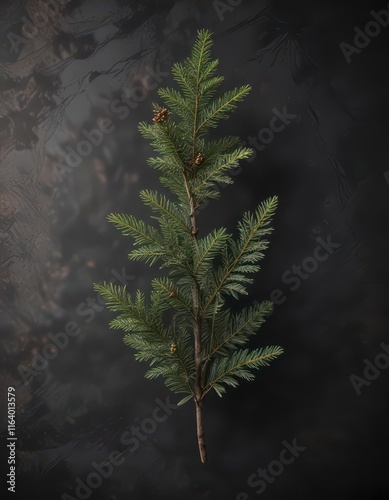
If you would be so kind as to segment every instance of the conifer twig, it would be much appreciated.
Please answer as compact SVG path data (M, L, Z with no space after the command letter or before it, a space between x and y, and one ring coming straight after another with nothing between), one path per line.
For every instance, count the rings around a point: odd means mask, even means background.
M277 197L271 197L262 202L254 212L246 212L238 224L236 239L223 228L215 229L206 236L199 235L198 209L208 201L219 197L219 185L233 183L231 171L252 154L251 149L239 146L239 138L230 136L215 140L207 140L207 136L220 120L225 119L246 96L250 89L248 85L228 91L218 97L213 97L224 78L215 75L218 61L210 58L211 32L200 29L190 57L172 67L172 73L181 90L165 88L157 90L165 105L154 104L152 123L142 122L139 126L140 133L148 139L157 155L149 159L148 164L160 172L162 184L170 190L174 199L146 189L139 193L143 203L151 208L156 225L150 225L132 215L113 213L107 217L123 235L133 237L134 247L129 254L130 260L154 264L159 262L161 269L168 269L168 276L153 279L149 302L140 290L132 297L124 287L109 283L95 284L95 290L99 292L110 310L118 314L109 327L124 330L124 343L134 349L136 360L149 362L150 367L144 376L149 379L162 376L171 391L183 395L179 405L193 399L195 406L197 443L202 464L207 462L203 415L204 396L213 390L221 397L228 386L236 387L241 380L254 380L253 371L266 366L284 351L278 346L250 349L244 348L250 336L258 331L271 309L271 302L265 301L233 313L226 303L226 297L238 298L247 292L247 287L252 281L250 275L258 270L268 244L267 238L272 230L270 223L277 207ZM169 320L166 311L172 312Z

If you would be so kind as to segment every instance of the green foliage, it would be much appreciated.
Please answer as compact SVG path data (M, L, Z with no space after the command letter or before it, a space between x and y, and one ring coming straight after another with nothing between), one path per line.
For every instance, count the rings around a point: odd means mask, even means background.
M233 183L232 171L253 152L239 145L239 138L230 136L215 140L209 138L209 133L234 110L250 91L250 87L246 85L215 96L224 79L216 74L218 61L211 58L211 32L199 31L191 56L182 63L175 64L171 70L179 89L163 88L157 92L164 106L155 105L154 123L140 122L139 129L142 136L150 141L156 155L148 160L148 164L160 173L160 180L172 195L168 197L156 191L142 190L139 197L151 210L151 225L130 215L113 213L107 217L123 235L131 237L134 245L129 254L129 260L144 262L168 270L165 277L153 279L149 301L139 290L132 299L124 287L106 283L94 285L110 310L118 314L109 327L125 331L124 342L135 351L135 359L150 363L146 378L163 377L167 386L174 392L185 394L180 405L193 398L198 402L212 389L221 397L227 386L236 387L241 379L251 381L256 370L266 366L284 351L276 345L251 350L245 345L259 329L272 309L272 302L266 301L232 313L225 300L229 296L236 299L248 293L247 286L252 283L252 275L260 269L260 263L269 244L268 237L272 231L271 224L277 205L277 196L271 197L260 203L255 211L245 213L237 225L236 238L224 228L215 229L201 238L197 233L197 210L206 202L220 195L219 185Z
M283 352L279 346L270 346L264 348L253 350L245 349L234 352L229 356L218 357L214 359L209 371L209 381L204 389L205 395L210 389L214 389L220 397L225 392L225 388L222 384L228 385L234 387L238 386L238 382L237 378L242 378L249 381L254 380L254 375L251 370L262 367L269 366L270 361L273 360Z

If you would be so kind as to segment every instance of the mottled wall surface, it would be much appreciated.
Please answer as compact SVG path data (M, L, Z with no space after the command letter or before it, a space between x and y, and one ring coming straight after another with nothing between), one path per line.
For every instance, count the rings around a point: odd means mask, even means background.
M86 499L217 499L293 498L382 500L389 494L387 393L388 367L388 242L387 231L389 210L388 77L389 4L385 2L299 2L250 0L198 1L1 0L0 15L0 328L2 452L7 453L7 387L16 387L17 485L13 498ZM221 399L212 395L204 405L209 464L199 463L192 404L176 409L165 405L179 400L159 381L144 380L145 365L135 362L120 333L107 330L111 315L97 302L92 282L112 279L128 286L129 291L146 290L155 270L126 260L131 243L106 222L108 212L128 212L146 219L149 213L138 199L139 189L159 187L157 174L145 164L151 150L136 130L139 120L151 120L157 87L171 85L170 65L187 56L199 28L211 28L226 88L249 83L254 90L219 132L240 135L256 152L228 188L198 216L204 232L222 224L232 230L242 213L269 195L278 194L280 200L269 250L246 302L270 298L276 302L275 311L255 338L256 345L279 344L287 351L269 370L262 370L253 383L245 383ZM132 425L149 429L149 438L130 442ZM9 466L4 459L1 469L3 490ZM301 451L287 451L295 442Z

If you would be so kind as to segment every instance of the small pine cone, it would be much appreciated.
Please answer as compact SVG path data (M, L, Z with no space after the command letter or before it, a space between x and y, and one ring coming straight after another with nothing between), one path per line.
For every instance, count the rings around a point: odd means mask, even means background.
M174 297L174 293L172 290L169 294L169 298L173 298Z
M175 353L177 350L177 345L176 343L172 343L170 347L170 349L171 353Z
M155 110L154 109L154 114L153 121L156 125L156 123L161 123L165 121L168 115L168 110L165 108L161 108L163 109Z
M199 166L204 162L204 158L202 154L199 152L196 157L195 161L194 162L194 166Z

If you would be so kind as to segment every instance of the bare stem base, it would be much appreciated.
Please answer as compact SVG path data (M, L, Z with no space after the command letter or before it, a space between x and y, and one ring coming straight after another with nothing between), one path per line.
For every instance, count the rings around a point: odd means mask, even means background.
M195 400L196 408L196 419L197 435L200 457L202 463L206 463L207 459L207 454L206 450L205 441L203 421L202 404L202 400L199 401Z

